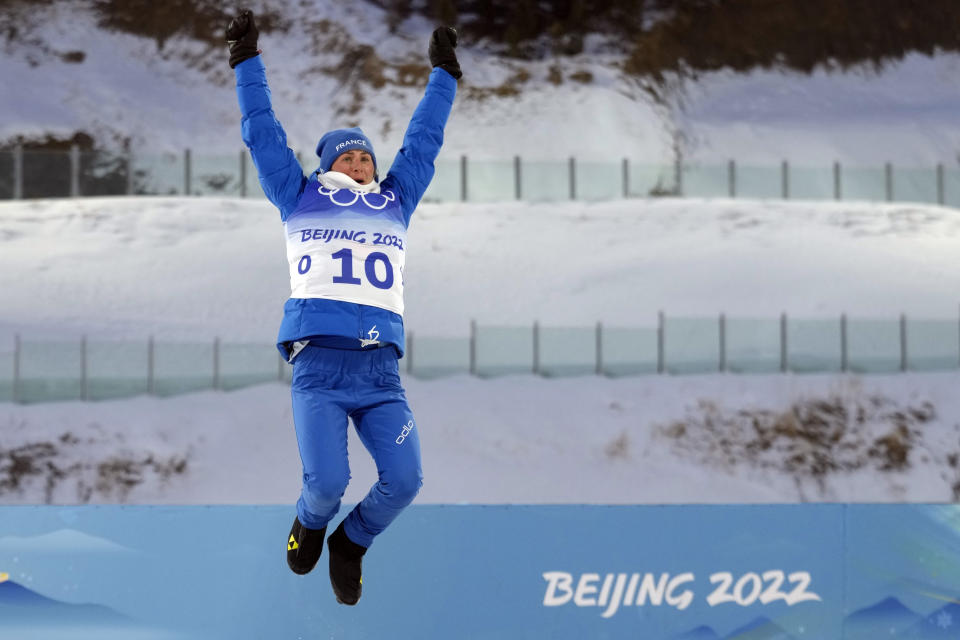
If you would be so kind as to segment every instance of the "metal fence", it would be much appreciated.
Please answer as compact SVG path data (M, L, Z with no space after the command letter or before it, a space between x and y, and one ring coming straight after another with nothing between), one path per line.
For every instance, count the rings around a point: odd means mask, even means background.
M512 374L530 374L551 377L578 375L629 376L651 374L699 374L717 372L737 374L850 372L863 374L960 369L960 319L859 318L787 318L698 317L669 317L661 313L656 323L646 327L614 327L599 323L592 327L549 327L535 323L529 327L483 326L471 323L468 337L430 337L408 332L403 371L420 379L461 374L488 377ZM145 394L163 396L202 390L231 390L271 381L290 382L291 368L272 345L224 343L217 339L207 343L127 342L22 340L16 336L11 349L0 352L0 401L27 403L67 400L101 400Z
M821 167L795 166L784 160L779 166L744 166L733 160L721 165L677 164L648 164L624 158L618 163L587 162L571 158L555 161L533 161L516 156L505 160L482 160L441 156L436 163L437 173L424 198L428 201L511 201L601 200L665 195L674 196L786 199L901 201L929 203L960 207L960 168L939 165L928 167L896 167L889 163L873 167L844 166L839 163ZM198 155L188 149L178 154L149 155L99 152L27 150L19 147L0 153L0 199L97 196L104 195L174 195L263 197L251 159L245 150L234 154ZM297 155L306 169L312 170L315 157ZM381 169L389 167L392 159L381 156Z

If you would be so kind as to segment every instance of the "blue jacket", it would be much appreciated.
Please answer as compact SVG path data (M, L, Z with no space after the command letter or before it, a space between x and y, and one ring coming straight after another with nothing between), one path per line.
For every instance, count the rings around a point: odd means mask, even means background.
M242 138L250 150L264 193L280 211L282 221L286 221L317 188L316 172L307 177L291 149L287 146L286 135L272 110L271 97L261 56L255 56L235 66L238 99L242 115ZM397 195L405 227L409 225L410 219L434 175L434 163L443 141L443 133L456 93L456 80L444 70L435 68L431 73L424 95L416 109L406 130L402 146L384 180L380 183L381 191L391 190ZM302 340L358 349L368 327L376 325L381 344L392 344L402 357L404 346L403 316L390 310L374 306L321 298L291 298L287 300L277 340L278 349L287 357L289 344Z

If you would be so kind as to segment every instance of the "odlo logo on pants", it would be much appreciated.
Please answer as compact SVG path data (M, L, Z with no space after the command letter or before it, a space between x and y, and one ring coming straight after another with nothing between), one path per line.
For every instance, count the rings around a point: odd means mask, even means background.
M395 442L399 445L403 443L406 438L414 428L414 421L411 419L407 424L403 426L402 430L399 436L397 437Z

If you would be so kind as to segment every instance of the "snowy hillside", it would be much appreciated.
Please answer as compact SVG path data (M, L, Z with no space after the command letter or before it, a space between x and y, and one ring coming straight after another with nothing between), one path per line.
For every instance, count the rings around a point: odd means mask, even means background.
M409 230L405 317L408 328L424 336L466 336L471 318L483 324L530 326L536 319L546 326L591 326L599 320L613 326L653 326L658 310L673 315L777 317L783 311L793 316L838 317L843 311L853 316L957 318L960 287L960 214L955 209L925 205L681 199L652 199L597 203L421 204ZM209 198L88 198L0 203L0 288L4 293L0 345L10 344L14 331L33 339L43 335L175 339L273 342L289 284L282 227L275 209L267 201Z
M674 141L680 141L686 161L776 163L782 160L825 167L837 159L847 164L917 166L955 163L960 131L955 115L960 105L960 57L911 55L879 74L868 71L803 74L760 71L749 74L709 73L672 94L669 108L655 105L636 81L623 76L620 57L607 52L602 36L591 36L580 55L528 63L496 57L481 43L462 42L459 54L465 74L447 131L443 157L506 158L518 155L531 159L567 158L600 161L628 157L637 162L666 163L674 161ZM30 9L30 39L7 46L0 84L19 89L0 93L0 140L87 132L108 149L129 136L134 149L145 153L193 148L196 153L233 152L240 148L238 111L225 49L181 38L168 39L161 51L154 41L100 29L83 1L68 0ZM433 25L420 17L409 18L391 35L383 11L372 3L299 2L280 0L269 4L290 22L289 33L264 34L261 40L277 112L293 148L310 155L319 136L329 128L360 123L387 156L396 150L427 73L426 42Z
M960 374L953 372L858 377L833 375L595 377L405 380L424 444L424 502L585 502L942 501L960 497L960 409L956 395ZM956 319L960 300L960 214L955 209L915 204L660 198L609 202L421 204L410 227L406 293L406 326L420 336L466 336L469 324L652 327L660 310L672 316L851 317ZM707 73L677 88L666 105L655 105L600 36L590 36L579 55L530 63L497 57L483 42L462 42L458 52L464 72L440 159L578 159L583 161L670 164L679 152L687 163L724 163L734 157L744 176L751 165L832 166L957 166L960 143L960 55L912 56L881 71ZM145 340L273 342L289 287L281 225L266 201L216 198L90 198L0 203L0 356L7 357L15 334L32 341ZM286 389L277 383L239 391L113 401L23 406L0 402L0 502L292 503L300 474ZM127 139L136 153L235 154L240 147L239 113L225 48L177 36L164 43L100 28L83 0L65 0L32 6L22 16L23 39L5 42L0 78L0 144L88 133L102 147L115 150ZM425 44L434 24L414 16L391 32L376 4L270 0L289 27L260 37L277 114L307 166L318 137L329 128L360 124L383 157L393 156L429 71ZM375 476L370 460L352 435L353 480L345 500L358 500Z
M719 376L543 379L520 375L486 380L461 376L431 381L403 379L420 431L425 479L418 503L614 503L627 504L838 501L897 502L938 502L960 500L960 407L956 394L960 373L882 376ZM206 392L166 399L144 398L97 403L60 403L27 406L0 404L0 499L3 503L292 504L298 494L301 472L286 385L270 384L230 393ZM351 427L349 441L352 479L343 503L358 502L376 480L376 469Z
M870 376L790 375L643 376L615 379L592 376L548 380L532 377L404 379L421 430L426 478L421 502L582 502L601 503L954 500L960 493L960 409L956 393L960 372ZM489 324L591 325L598 320L621 326L651 325L658 309L686 315L830 315L845 311L859 316L957 318L960 215L953 209L918 205L658 199L610 203L421 205L409 233L407 326L421 335L466 335L470 318ZM267 202L205 198L114 198L0 203L0 352L17 332L26 339L56 342L79 337L184 340L273 340L288 287L281 225ZM103 402L0 406L0 499L4 502L291 503L300 475L286 386L268 384L244 390ZM353 479L345 501L360 499L376 473L356 437L351 436Z
M242 147L232 69L228 68L226 47L212 49L182 38L168 41L160 53L153 41L101 30L81 2L63 2L38 9L36 33L60 52L84 51L83 62L69 62L46 51L13 48L0 73L0 84L30 88L0 95L0 110L8 115L0 127L0 139L49 132L67 135L82 129L105 141L130 135L134 148L148 154L192 147L197 153L232 152ZM260 40L277 114L293 148L311 155L320 135L330 128L359 124L390 157L399 146L404 128L421 94L429 69L426 46L434 25L412 17L396 35L389 34L383 11L371 3L336 3L326 0L306 5L290 0L278 3L292 24L289 34L263 35ZM667 157L670 142L651 106L630 96L639 93L620 78L615 56L593 52L564 64L563 77L588 69L594 78L588 85L568 78L558 86L545 80L553 62L532 64L501 60L465 43L457 51L466 75L449 127L444 152L452 158L466 152L475 157L511 157L517 153L534 158L566 157L573 154L602 159L616 142L618 160L624 153L645 158ZM376 83L352 83L364 61L348 54L364 44L375 48ZM579 131L557 137L556 131L572 122L592 122L590 139L582 138Z

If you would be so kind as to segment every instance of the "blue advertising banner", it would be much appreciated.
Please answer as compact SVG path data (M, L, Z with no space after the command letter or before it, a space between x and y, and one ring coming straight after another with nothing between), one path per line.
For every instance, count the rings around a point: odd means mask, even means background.
M291 507L263 506L163 507L158 506L0 507L0 637L49 639L332 638L637 638L646 640L960 638L960 507L952 505L803 505L641 506L412 506L379 538L364 558L363 598L355 608L337 604L330 589L325 553L315 571L305 576L294 575L285 564L286 538L294 513Z

